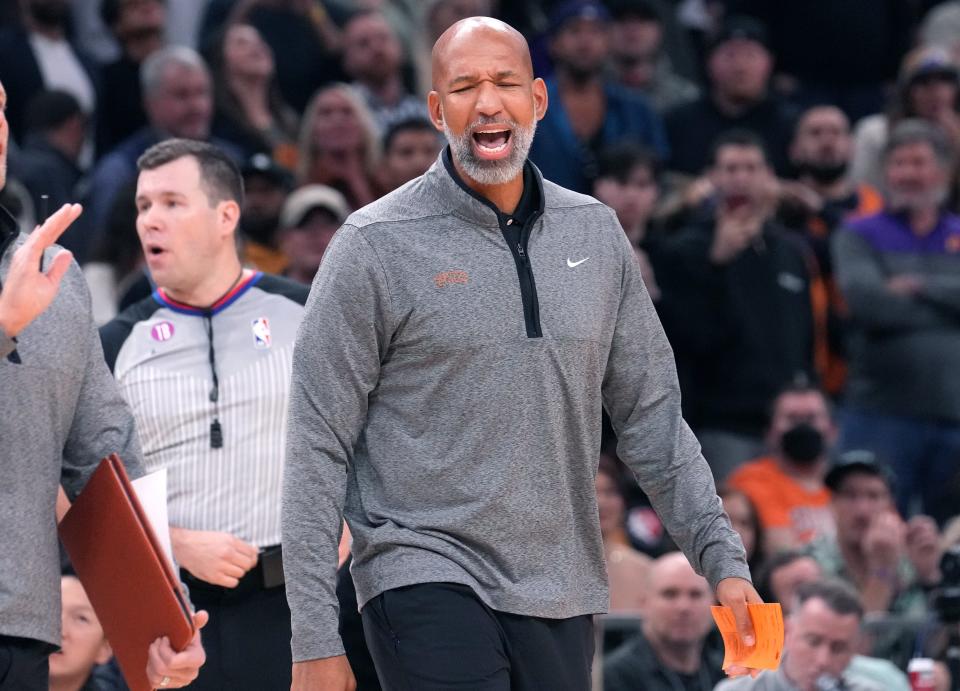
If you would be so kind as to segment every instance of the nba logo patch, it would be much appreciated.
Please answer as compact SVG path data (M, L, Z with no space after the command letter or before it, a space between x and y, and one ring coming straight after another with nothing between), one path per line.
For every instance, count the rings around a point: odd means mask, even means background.
M271 345L271 336L269 323L266 317L262 317L252 321L252 331L254 339L254 345L256 349L268 349Z
M150 331L150 335L155 341L162 342L169 340L173 337L175 331L174 326L170 321L161 321L153 326Z

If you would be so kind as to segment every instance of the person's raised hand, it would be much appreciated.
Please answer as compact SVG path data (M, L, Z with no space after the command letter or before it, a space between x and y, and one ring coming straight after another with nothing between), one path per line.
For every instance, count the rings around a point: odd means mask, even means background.
M883 511L873 517L863 539L863 550L868 566L872 571L896 573L901 558L906 554L906 524L895 511Z
M761 604L763 600L749 581L741 578L732 577L721 580L718 584L716 590L716 598L721 605L729 607L733 614L737 628L737 632L744 646L751 647L756 644L756 634L747 608L747 604ZM731 665L724 671L730 676L738 676L749 674L755 677L760 671L736 665Z
M175 651L166 637L156 639L151 645L148 651L147 678L156 689L179 688L186 686L194 681L206 659L201 640L200 630L205 626L209 619L208 612L200 611L192 615L196 632L184 651Z
M909 519L906 526L906 548L907 556L917 574L918 579L923 585L930 586L938 584L941 578L940 561L942 554L939 529L933 518L925 515L917 515Z
M732 209L718 208L715 231L709 254L710 261L715 264L722 265L731 261L749 246L762 230L762 220L757 217L755 212L747 203Z
M354 691L356 687L356 681L345 655L293 663L291 691Z
M41 261L43 254L81 214L83 208L78 204L67 204L55 212L41 225L35 229L13 255L0 297L0 327L7 336L14 337L49 307L56 295L63 277L70 265L72 254L66 250L60 251L45 269L41 271Z
M212 531L201 531L170 527L171 541L175 557L180 566L202 581L223 587L232 588L236 587L243 576L256 565L259 554L257 548L228 533Z

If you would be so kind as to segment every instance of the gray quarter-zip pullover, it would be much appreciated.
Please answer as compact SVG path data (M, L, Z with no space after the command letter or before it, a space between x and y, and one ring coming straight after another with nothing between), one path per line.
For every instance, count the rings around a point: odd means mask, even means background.
M58 486L63 485L72 499L79 493L103 457L118 452L131 478L143 474L140 447L135 433L133 417L105 363L98 335L92 320L89 294L81 270L74 263L63 277L58 293L49 307L12 340L0 331L0 496L0 635L30 638L59 646L61 629L59 557L55 510ZM28 237L17 232L14 220L0 207L0 282L6 281L13 255ZM42 266L47 267L60 248L47 249Z
M635 255L612 211L593 199L550 184L533 168L542 206L515 236L492 206L467 192L454 178L445 152L426 174L349 217L332 242L314 282L294 351L282 518L285 569L292 616L294 661L340 655L335 577L341 518L345 515L353 535L353 573L360 607L382 591L417 583L446 581L468 585L493 609L522 615L563 618L607 610L608 591L594 487L601 437L601 406L607 409L619 438L618 454L631 467L678 545L713 585L727 576L749 577L741 542L724 514L697 441L682 418L673 356L642 281ZM504 240L519 237L523 250Z

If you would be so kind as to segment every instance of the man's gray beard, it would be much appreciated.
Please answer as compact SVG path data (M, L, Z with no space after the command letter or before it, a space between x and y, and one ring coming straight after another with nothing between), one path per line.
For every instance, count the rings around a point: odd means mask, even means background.
M521 174L536 131L536 119L529 127L523 128L515 122L483 118L470 124L459 137L451 131L444 119L444 132L454 158L468 177L482 185L498 185L507 183ZM500 124L508 126L511 130L511 152L505 160L484 160L476 156L473 147L472 134L476 127L490 124Z
M897 212L909 213L941 207L948 197L948 190L946 186L942 186L923 194L910 193L905 195L900 194L891 190L887 192L888 203L891 209Z

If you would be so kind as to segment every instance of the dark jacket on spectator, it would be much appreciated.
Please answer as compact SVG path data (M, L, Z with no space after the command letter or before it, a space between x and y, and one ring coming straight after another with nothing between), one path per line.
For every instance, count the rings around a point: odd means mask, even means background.
M722 267L708 259L715 229L712 217L666 238L654 260L662 295L658 310L676 355L686 417L693 428L704 427L760 436L765 426L769 400L800 371L810 373L812 366L813 332L810 296L810 273L812 265L800 240L776 223L767 222L756 242Z
M849 371L846 402L857 408L884 413L960 422L960 293L960 217L944 212L934 230L922 238L913 234L902 215L885 212L851 222L833 237L834 272L850 312ZM886 281L898 274L916 274L923 280L923 289L914 297L897 295L886 288Z
M6 114L11 134L15 138L21 137L25 129L25 109L30 99L45 88L42 74L26 31L19 27L5 27L0 30L0 78L7 95L7 105ZM78 52L74 51L96 90L98 73L94 62Z
M76 201L75 188L81 177L82 173L76 162L71 160L48 142L44 136L39 134L30 134L25 137L24 145L9 157L9 174L18 180L27 188L33 202L37 219L43 219L64 204ZM69 229L57 242L62 246L73 250L69 239L71 234ZM47 214L44 213L42 195L47 195L46 208Z
M669 153L667 141L661 120L642 96L611 82L605 83L606 110L603 124L596 136L590 142L582 142L574 133L555 81L548 79L547 84L550 107L538 126L529 157L541 170L545 178L563 187L582 193L589 193L596 174L596 153L603 147L626 139L646 145L662 159L666 159Z
M691 675L684 675L669 669L660 661L644 635L639 633L608 656L603 667L603 691L685 691L689 689L697 689L701 691L711 691L717 683L727 677L721 668L723 657L722 649L712 645L709 636L704 646L701 655L701 663L697 672Z
M778 99L768 98L738 117L729 117L719 111L708 92L693 102L679 106L666 114L665 123L671 153L669 169L698 176L709 165L712 145L720 135L730 129L739 128L754 131L765 143L769 161L779 175L783 176L790 170L787 152L793 132L795 113L793 108Z
M143 103L140 79L140 65L125 55L102 69L97 103L96 136L96 149L98 157L104 155L126 138L148 123Z

